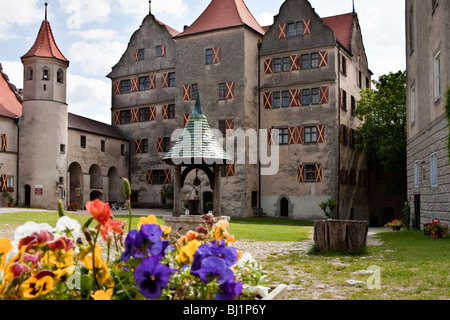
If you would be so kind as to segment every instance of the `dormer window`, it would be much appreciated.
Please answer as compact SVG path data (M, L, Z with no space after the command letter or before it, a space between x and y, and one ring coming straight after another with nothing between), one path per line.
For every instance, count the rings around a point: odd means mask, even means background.
M63 84L64 82L64 74L62 70L60 68L57 72L57 82Z
M49 77L49 71L46 69L44 69L43 72L43 80L47 80L51 79Z

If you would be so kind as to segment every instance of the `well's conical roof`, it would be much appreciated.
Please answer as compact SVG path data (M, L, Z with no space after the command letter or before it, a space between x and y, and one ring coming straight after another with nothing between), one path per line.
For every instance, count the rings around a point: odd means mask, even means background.
M164 162L171 165L178 164L184 165L197 164L222 164L231 163L232 159L228 156L214 134L209 125L200 102L200 98L198 94L195 106L188 122L181 136L175 144L163 159Z

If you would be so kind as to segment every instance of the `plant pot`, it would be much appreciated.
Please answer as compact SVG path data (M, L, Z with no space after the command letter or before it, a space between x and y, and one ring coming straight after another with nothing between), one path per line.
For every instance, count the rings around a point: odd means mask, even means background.
M9 208L10 207L11 208L15 206L15 203L11 202L13 203L9 203L7 204Z
M392 226L392 230L395 231L399 231L401 228L401 226Z

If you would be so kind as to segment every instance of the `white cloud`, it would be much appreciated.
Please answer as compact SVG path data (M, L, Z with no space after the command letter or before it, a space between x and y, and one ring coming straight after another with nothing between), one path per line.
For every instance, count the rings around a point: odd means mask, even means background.
M67 102L69 106L69 112L110 124L111 120L110 107L111 109L111 85L107 80L103 81L102 80L73 75L69 73L67 81Z
M272 13L267 12L263 12L257 16L256 19L258 23L262 26L267 26L272 25L274 21L274 17Z
M103 29L99 28L97 29L92 29L84 31L74 30L70 31L68 34L84 41L96 41L100 40L104 41L117 40L119 36L117 32L113 30Z
M153 0L151 4L151 9L153 14L164 14L171 15L177 17L181 17L189 12L187 4L182 0ZM133 15L138 15L143 16L143 13L147 14L149 11L149 5L147 1L137 1L121 0L117 0L118 9L123 13Z
M76 42L70 47L68 56L70 56L72 62L82 69L84 73L92 75L102 75L106 76L111 70L111 69L120 59L123 53L126 49L126 45L125 42L113 41L97 41L95 42Z
M18 38L22 38L14 32L15 27L29 25L44 18L44 7L39 0L21 0L20 5L15 1L10 1L2 0L0 3L0 40L8 40Z
M71 0L70 2L65 0L59 0L60 10L69 15L66 21L66 26L71 30L77 30L82 29L84 24L87 24L92 22L99 23L107 22L111 13L110 1L106 0Z
M13 84L19 89L23 87L23 67L22 63L18 62L1 61L3 62L1 62L3 70L3 73L7 74L9 78L9 82Z

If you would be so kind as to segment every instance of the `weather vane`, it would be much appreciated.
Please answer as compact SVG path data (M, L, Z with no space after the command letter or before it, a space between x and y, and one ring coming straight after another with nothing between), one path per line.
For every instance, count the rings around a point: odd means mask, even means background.
M47 20L47 10L48 4L49 3L45 2L45 20Z

